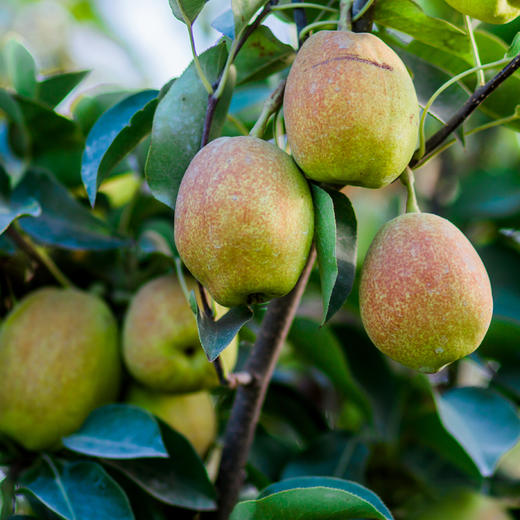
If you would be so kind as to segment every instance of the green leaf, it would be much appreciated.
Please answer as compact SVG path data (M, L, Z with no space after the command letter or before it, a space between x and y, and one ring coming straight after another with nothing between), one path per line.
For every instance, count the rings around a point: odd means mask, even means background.
M195 20L207 1L208 0L169 0L170 7L175 17L182 22L188 24L192 24Z
M163 443L158 425L155 419L151 414L139 407L126 404L109 404L93 411L78 431L62 439L63 444L70 450L87 455L115 459L130 459L148 457L168 457L168 453Z
M365 518L369 519L392 520L392 514L379 498L373 492L362 486L353 482L334 478L314 477L302 477L285 480L268 487L262 492L257 500L251 500L239 503L233 511L230 520L265 520L270 519L287 520L341 520Z
M208 359L212 363L220 354L231 342L242 327L253 318L253 311L248 307L244 305L229 309L221 318L215 321L197 308L197 323L200 341Z
M7 74L11 84L18 93L31 98L35 97L37 88L36 73L36 68L34 60L32 56L29 52L20 42L15 39L9 39L5 45L3 52L7 70Z
M153 122L151 144L145 169L148 183L154 196L160 201L174 209L179 186L185 171L194 155L199 151L202 136L208 98L208 94L199 78L193 63L188 68L174 83L157 106ZM209 49L200 56L201 66L210 83L214 83L218 78L224 66L227 56L226 44L222 43ZM234 81L230 81L217 105L210 134L211 138L218 136L225 120L231 97Z
M488 389L473 387L456 388L436 397L437 408L442 422L447 431L455 438L473 460L482 475L487 477L493 474L501 456L514 446L520 437L520 419L516 410L510 402L498 394Z
M315 210L316 246L318 257L323 305L323 313L322 324L329 320L341 307L345 302L352 288L354 282L357 250L356 230L357 226L355 214L349 199L342 193L334 191L329 191L312 184L312 191Z
M81 176L92 206L94 206L98 188L103 180L114 167L121 160L150 132L154 113L156 108L158 91L154 90L145 90L127 97L103 113L93 126L87 137L82 160Z
M204 511L214 510L216 506L216 496L214 488L210 481L203 464L191 444L181 435L159 420L162 436L166 447L170 455L168 459L155 458L151 459L117 460L105 461L107 465L120 471L156 499L167 504L193 510Z
M233 13L234 25L234 37L235 39L249 23L256 12L267 3L267 0L231 0L231 8Z
M15 125L20 142L20 153L24 155L27 154L29 143L29 137L26 129L22 111L16 100L4 89L0 88L0 113L4 113L9 121L14 125Z
M34 197L41 206L41 215L37 217L23 217L19 219L19 224L23 230L38 241L47 244L70 249L102 250L118 248L129 244L128 240L116 236L105 223L92 215L88 209L71 196L65 188L42 171L29 171L14 191L13 196L20 200L25 200L30 197Z
M92 462L68 462L60 463L47 457L23 475L20 484L47 507L66 520L135 520L127 498L119 486L106 472L100 465Z
M89 73L89 71L84 71L72 72L52 75L39 82L37 88L37 99L51 108L53 108L65 98Z
M277 39L269 28L261 24L249 37L237 56L234 63L237 69L237 85L252 81L258 81L264 79L274 73L284 69L290 65L294 59L295 53L294 49L289 45L283 43Z
M509 48L506 53L506 57L510 58L514 57L520 53L520 33L517 33L512 42Z
M398 30L413 37L418 41L453 54L471 59L471 49L469 39L465 32L452 24L442 19L429 16L423 11L419 5L412 0L387 0L376 2L371 12L374 22L378 25Z
M15 196L8 198L4 198L0 193L0 236L9 226L9 225L19 217L26 216L38 217L41 213L41 208L38 202L30 196Z

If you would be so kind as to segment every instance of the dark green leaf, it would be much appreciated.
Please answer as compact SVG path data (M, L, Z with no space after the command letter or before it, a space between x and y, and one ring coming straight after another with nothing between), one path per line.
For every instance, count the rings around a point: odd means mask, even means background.
M36 466L23 475L20 484L47 507L66 520L133 520L134 516L130 508L128 499L117 483L110 477L100 465L92 462L70 462L60 463L47 457Z
M204 6L207 0L169 0L170 6L175 17L182 22L189 24L193 23Z
M63 444L69 449L83 454L111 459L130 459L148 457L168 457L168 453L163 443L158 425L155 419L151 414L139 407L126 404L109 404L93 411L78 431L62 439Z
M281 520L336 520L358 519L362 517L369 519L392 520L392 514L379 498L373 492L362 486L353 482L334 478L316 477L301 477L282 481L267 488L260 494L257 500L252 500L239 503L233 511L230 520L264 520L271 518Z
M185 171L194 155L199 150L202 136L208 98L208 94L201 82L192 63L181 76L177 79L157 106L153 122L151 144L146 166L146 176L153 194L160 201L174 209L179 186ZM227 55L226 44L222 43L209 49L200 56L200 64L210 82L214 84L223 68ZM218 136L225 120L235 78L231 78L217 106L211 129L211 138Z
M29 137L26 129L22 111L16 100L4 89L0 88L0 113L4 113L9 121L14 125L15 125L20 142L20 153L24 155L27 154L29 143Z
M514 446L520 437L520 419L517 412L511 403L495 392L484 388L464 387L466 388L456 388L436 397L437 408L442 422L447 431L452 435L465 450L477 466L483 476L491 476L495 470L501 456Z
M269 28L261 24L249 37L237 56L234 63L237 69L237 85L251 81L259 81L280 70L282 70L290 65L294 58L295 52L291 46L283 43L277 39Z
M89 71L78 71L53 75L46 78L38 83L37 92L37 98L51 108L53 108L65 98L89 73Z
M14 194L11 197L5 198L0 193L0 235L8 228L11 223L19 217L28 215L34 217L38 217L41 213L41 208L38 202L29 195L25 194L22 196L19 194Z
M29 52L20 42L15 39L9 39L4 47L4 57L6 65L8 77L15 90L20 94L31 98L35 97L37 85L36 76L36 68L34 60L32 56Z
M167 504L193 510L205 511L214 510L216 506L216 495L202 462L190 443L180 434L171 429L163 422L159 421L164 442L170 455L169 459L142 459L110 461L105 461L108 465L123 473L149 494L158 500Z
M357 225L353 208L348 198L340 192L325 190L312 183L312 191L315 210L316 245L320 274L323 305L323 323L329 320L341 307L345 302L353 286L355 272L357 249L356 231Z
M150 132L154 113L156 108L158 91L154 90L146 90L127 97L106 111L95 123L87 136L84 154L83 153L81 175L91 204L94 205L98 188L103 180L116 164L122 159Z
M200 340L207 357L210 362L214 361L220 354L231 342L243 326L252 319L253 313L251 309L245 305L231 308L219 319L215 321L197 308L197 323Z
M30 217L23 217L19 219L20 226L27 233L40 242L51 245L72 249L102 250L116 248L128 245L128 241L115 235L104 222L95 217L82 205L70 195L66 189L43 172L39 171L29 171L12 194L19 200L25 200L30 197L34 197L41 206L41 214L38 218Z

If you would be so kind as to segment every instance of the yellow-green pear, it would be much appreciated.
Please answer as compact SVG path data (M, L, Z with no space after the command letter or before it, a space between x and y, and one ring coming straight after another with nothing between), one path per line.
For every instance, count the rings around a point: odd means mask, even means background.
M152 389L168 392L192 392L218 385L218 380L214 366L209 362L199 341L196 319L189 306L177 278L173 275L165 275L151 281L142 286L133 298L124 319L123 340L123 354L125 363L130 373L138 382ZM221 357L225 371L232 371L236 362L239 339L235 338L231 344L222 352ZM217 317L224 313L225 309L217 307ZM196 285L190 280L188 283L191 290Z
M32 293L19 302L7 317L0 332L0 431L14 439L27 449L32 450L51 449L59 443L60 438L77 430L93 409L116 398L119 386L121 365L116 322L111 312L104 302L90 294L75 289L44 288Z
M129 390L126 401L144 408L164 421L188 439L199 455L203 456L214 441L217 433L217 422L215 408L210 394L205 391L182 394L170 394L155 392L133 384Z
M473 352L480 344L486 333L491 320L493 304L490 283L486 270L478 254L463 233L449 221L436 215L424 213L407 213L392 220L384 225L374 239L365 258L360 281L360 308L363 324L373 343L385 354L404 365L427 373L436 372L446 365Z
M484 22L492 24L505 24L520 16L520 0L445 0L449 5L461 13L472 17Z
M227 307L262 302L285 295L294 287L305 265L312 241L314 221L312 198L308 184L289 155L273 144L251 136L237 137L222 137L211 142L199 151L190 164L181 182L175 209L175 241L182 260L193 275L206 287L217 302Z
M371 34L342 31L320 31L309 37L298 53L288 76L284 99L284 113L288 139L293 157L309 179L340 185L351 184L371 188L379 188L388 184L400 175L411 158L417 143L419 115L419 107L413 83L404 64L396 53L380 39Z

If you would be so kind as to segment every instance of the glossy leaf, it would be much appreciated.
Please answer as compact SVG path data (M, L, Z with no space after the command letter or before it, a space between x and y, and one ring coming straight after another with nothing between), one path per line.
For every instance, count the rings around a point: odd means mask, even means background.
M149 459L117 460L105 461L110 466L120 471L156 499L167 504L193 510L204 511L214 510L216 506L216 495L203 464L191 444L180 434L173 430L163 422L159 421L164 442L170 455L168 459L157 458Z
M41 215L37 217L23 217L19 219L19 224L23 230L38 241L47 244L70 249L102 250L116 248L128 245L128 241L115 235L105 223L92 215L87 208L72 197L67 190L42 171L29 171L13 193L13 197L23 200L33 196L41 206Z
M53 108L58 104L89 74L89 71L79 71L77 72L72 72L52 75L39 82L37 88L37 98L51 108Z
M151 130L153 117L157 103L158 90L145 90L136 94L130 95L103 113L93 126L87 137L82 160L81 176L90 201L93 207L95 202L97 191L102 181L118 162L126 156Z
M357 226L355 214L351 204L347 197L340 192L325 190L312 183L312 191L315 210L316 245L320 274L323 309L322 323L328 321L341 307L345 302L353 286L355 272L357 249Z
M155 197L160 201L174 209L179 186L185 171L189 163L200 147L208 98L208 94L198 77L193 62L171 87L157 106L153 122L151 144L145 169L148 183ZM209 49L200 56L200 64L210 82L214 84L223 68L227 55L225 42ZM211 129L211 138L219 135L226 115L234 83L230 82L217 106Z
M169 0L170 6L175 17L182 22L189 24L193 23L204 6L207 0Z
M296 518L300 520L341 520L365 518L369 519L392 520L392 515L380 498L367 488L353 482L334 478L316 477L302 477L285 480L268 487L259 495L258 499L240 502L233 511L230 520L265 520L270 517L279 520L292 520Z
M148 457L169 457L162 440L159 427L155 419L151 414L139 407L126 404L109 404L93 411L78 431L62 439L64 446L73 451L87 455L113 459L130 459Z
M208 359L212 363L230 343L244 325L252 319L253 313L251 309L245 305L231 308L219 319L215 321L197 308L197 323L200 341Z
M63 462L53 461L48 457L22 476L21 485L48 508L66 520L133 520L134 516L130 508L128 499L120 487L106 472L100 465L92 462Z
M456 388L436 397L437 408L442 422L445 428L465 450L474 462L483 476L491 476L495 470L501 456L514 446L520 437L520 417L512 404L500 395L488 389L473 387Z
M15 39L9 39L5 45L3 51L8 77L12 85L17 92L22 95L30 98L35 97L37 85L36 76L36 66L33 57L25 47L20 42Z

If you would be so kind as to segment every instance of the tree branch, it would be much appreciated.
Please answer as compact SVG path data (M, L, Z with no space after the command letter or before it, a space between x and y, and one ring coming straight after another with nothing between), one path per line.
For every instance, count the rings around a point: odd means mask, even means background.
M287 336L316 257L314 247L310 253L305 267L295 288L285 297L273 300L269 305L251 355L248 360L245 369L253 377L249 386L240 386L237 390L230 418L227 425L221 464L216 484L219 495L219 503L218 510L210 516L216 520L227 520L238 498L245 476L244 470L267 389L282 346Z
M484 85L476 89L475 91L459 110L451 117L444 127L430 137L426 142L425 153L422 158L413 158L410 163L410 167L414 167L419 161L424 162L423 159L435 151L451 133L453 133L485 100L490 95L509 77L520 68L520 53L509 62L506 66Z

